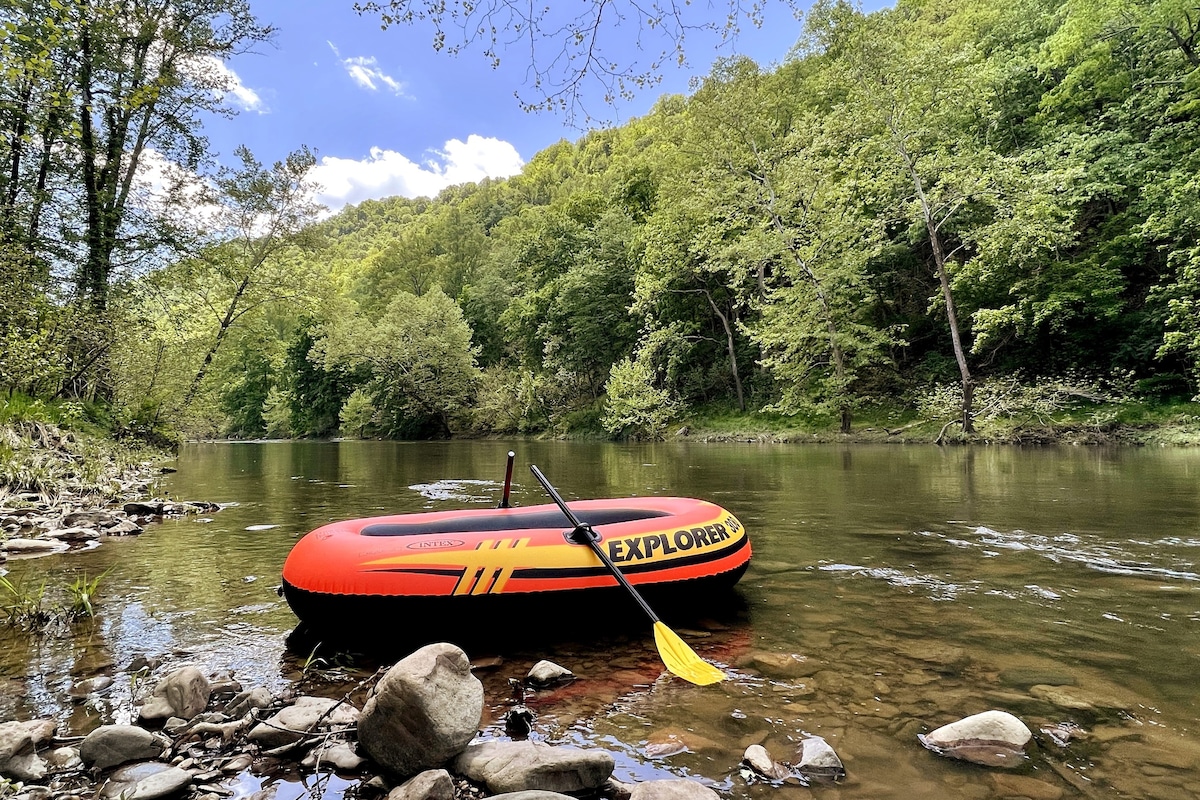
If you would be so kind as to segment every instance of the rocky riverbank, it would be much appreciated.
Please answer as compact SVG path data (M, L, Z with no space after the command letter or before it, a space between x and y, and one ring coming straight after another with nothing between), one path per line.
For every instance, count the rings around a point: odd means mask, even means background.
M166 454L81 436L48 424L28 422L0 429L0 564L8 558L29 557L98 545L105 537L141 534L146 524L174 516L214 512L220 507L205 501L176 501L156 497L158 479L168 468L161 466Z
M308 775L307 786L334 772L351 781L345 795L392 800L465 800L487 796L520 797L524 800L569 800L573 796L602 797L612 800L718 800L703 778L655 780L626 784L613 779L614 756L602 749L555 745L529 738L535 717L522 703L527 687L544 688L575 679L568 669L547 661L535 665L522 681L510 680L516 690L505 719L514 725L506 737L480 738L485 692L465 652L450 643L427 645L386 669L380 669L338 699L288 692L276 696L262 687L245 688L229 673L206 674L196 666L178 667L161 678L130 714L137 724L103 724L81 738L58 738L55 719L0 722L0 791L19 800L74 800L92 796L108 800L153 800L170 797L218 800L245 793L245 775L267 788L253 795L256 800L269 799L284 773ZM1022 722L1006 712L988 711L933 730L919 739L930 751L996 769L1023 765L1032 734ZM759 744L748 747L739 770L747 783L815 785L837 783L847 776L841 760L821 736L809 736L799 742L794 763L779 762ZM112 678L81 681L72 691L82 698L102 696L112 688Z

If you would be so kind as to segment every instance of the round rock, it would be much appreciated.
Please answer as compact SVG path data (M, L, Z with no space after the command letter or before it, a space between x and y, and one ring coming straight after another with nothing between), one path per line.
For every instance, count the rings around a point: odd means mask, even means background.
M423 771L394 789L387 795L387 800L453 800L455 791L454 781L448 772L443 769Z
M1016 767L1024 762L1024 749L1032 737L1031 731L1015 716L1004 711L992 710L965 718L941 727L926 735L918 737L923 745L937 754L994 767Z
M766 779L775 781L785 779L791 775L791 771L785 766L774 761L767 750L761 745L756 744L748 747L743 756L743 763L750 768L753 772Z
M555 792L584 792L596 789L605 783L611 775L615 764L612 754L599 750L583 750L571 747L551 746L542 742L526 741L486 741L469 746L455 761L455 771L477 782L484 783L495 794L532 790L541 790Z
M44 778L47 772L46 763L36 754L34 739L28 727L20 722L7 722L0 724L0 774L24 782L36 782Z
M558 683L574 680L575 676L573 672L568 669L548 660L541 660L532 667L527 675L527 681L532 685L538 687L546 687Z
M349 704L326 698L303 696L296 699L294 704L283 709L265 722L254 727L249 734L249 739L267 750L300 741L308 734L356 725L360 717L358 710Z
M167 744L162 738L140 727L128 725L105 725L96 729L86 736L79 748L79 756L87 766L103 770L128 762L157 758L162 754Z
M173 716L189 720L204 710L208 703L211 695L211 686L208 679L195 666L188 666L174 671L157 684L150 700L141 708L140 717L146 720L166 719Z
M461 649L449 643L438 643L425 646L400 661L388 670L365 705L359 721L359 745L379 765L400 776L410 776L424 770L439 767L462 751L476 734L482 717L483 703L483 685L471 672L469 659Z

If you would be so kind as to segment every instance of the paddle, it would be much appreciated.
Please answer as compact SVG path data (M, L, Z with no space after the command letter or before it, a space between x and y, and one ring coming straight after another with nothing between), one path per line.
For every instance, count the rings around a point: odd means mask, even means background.
M599 543L599 536L590 525L581 522L573 513L536 465L530 465L531 471L573 526L573 530L569 537L573 543L588 545L616 579L633 597L652 621L656 645L662 661L671 673L697 685L707 685L723 680L725 676L719 669L700 658L680 637L667 627L611 560Z

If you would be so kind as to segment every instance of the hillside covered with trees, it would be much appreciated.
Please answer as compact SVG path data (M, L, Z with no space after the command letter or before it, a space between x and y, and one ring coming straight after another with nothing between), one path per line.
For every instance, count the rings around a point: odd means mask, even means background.
M1071 404L1184 402L1196 395L1200 372L1200 12L1190 0L899 0L896 7L865 15L843 2L820 2L807 13L798 45L782 64L768 69L741 58L719 62L690 97L664 96L650 115L539 152L517 177L454 187L433 198L368 201L321 220L306 183L313 156L301 146L286 162L265 167L243 150L240 168L221 171L202 199L185 189L138 197L137 154L149 144L186 166L201 162L205 145L189 123L221 76L195 67L265 33L237 0L184 3L197 26L163 39L163 25L187 23L186 14L167 14L131 40L103 10L124 4L23 0L4 12L0 163L0 380L9 395L68 403L121 429L189 436L389 436L592 433L653 438L697 414L767 415L848 432L864 419L926 420L964 437L989 418L1048 419ZM169 67L171 48L190 48L183 66Z

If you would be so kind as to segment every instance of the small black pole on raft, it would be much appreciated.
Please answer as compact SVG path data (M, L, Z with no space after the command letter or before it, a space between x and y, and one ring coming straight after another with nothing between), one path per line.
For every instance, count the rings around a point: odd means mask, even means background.
M498 508L509 508L510 492L513 468L515 456L515 452L510 450L507 456L507 464L502 499Z

